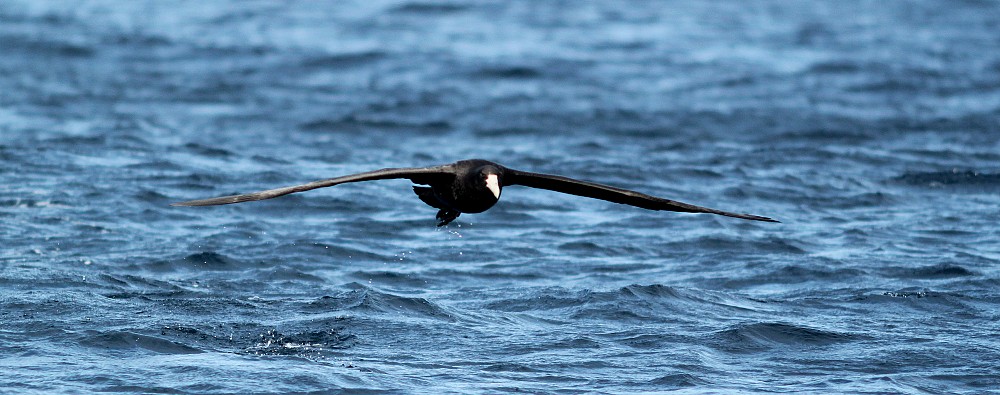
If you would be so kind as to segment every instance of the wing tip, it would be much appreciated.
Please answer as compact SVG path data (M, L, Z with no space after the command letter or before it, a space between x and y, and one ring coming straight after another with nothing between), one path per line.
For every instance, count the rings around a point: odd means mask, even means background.
M768 222L780 223L782 222L773 218L760 215L746 214L738 214L736 215L731 215L731 217L746 219L753 221Z
M240 199L243 195L237 195L235 196L226 196L222 197L187 201L171 203L170 206L177 207L191 207L206 206L221 205L244 202L245 200Z
M721 211L714 210L709 212L711 213L736 218L756 221L765 222L777 223L781 223L781 221L768 217L750 214L742 213L736 213Z
M191 201L188 201L171 203L170 206L175 207L190 207L203 206L214 205L210 203L205 203L201 201L195 200ZM219 203L214 203L217 204Z
M764 222L779 223L781 223L781 221L768 217L749 214L742 214L740 218Z

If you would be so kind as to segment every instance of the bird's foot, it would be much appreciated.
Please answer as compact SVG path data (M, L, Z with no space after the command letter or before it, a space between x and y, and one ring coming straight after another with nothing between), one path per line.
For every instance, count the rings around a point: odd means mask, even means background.
M439 227L444 226L448 224L457 218L461 214L460 212L446 209L442 209L436 214L436 219L439 221L437 225Z

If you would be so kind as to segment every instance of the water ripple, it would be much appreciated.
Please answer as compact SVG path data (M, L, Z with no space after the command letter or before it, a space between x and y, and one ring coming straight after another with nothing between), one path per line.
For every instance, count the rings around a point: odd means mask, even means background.
M372 2L158 2L9 0L0 3L0 183L0 342L6 351L0 388L29 393L149 392L192 393L643 393L658 392L981 393L997 386L998 266L1000 57L995 2L926 0L814 2L646 2L502 2L395 0ZM473 157L495 160L513 168L563 174L705 206L776 217L782 224L765 224L709 215L657 212L530 188L505 187L502 201L487 213L463 215L449 227L435 228L434 211L415 198L406 179L351 184L247 204L193 208L170 207L171 202L266 189L381 168L440 164Z

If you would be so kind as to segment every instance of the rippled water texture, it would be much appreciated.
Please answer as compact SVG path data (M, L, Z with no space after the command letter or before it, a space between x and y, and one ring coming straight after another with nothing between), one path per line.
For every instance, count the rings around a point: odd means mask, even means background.
M155 392L172 393L641 393L658 392L981 393L1000 389L1000 208L1000 6L991 1L446 1L210 2L205 1L0 1L0 388L11 393ZM475 157L498 161L513 168L563 174L712 207L776 217L780 225L713 216L656 212L526 188L507 187L498 206L441 229L404 180L352 184L261 202L209 208L169 207L170 202L271 188L384 167L424 166Z

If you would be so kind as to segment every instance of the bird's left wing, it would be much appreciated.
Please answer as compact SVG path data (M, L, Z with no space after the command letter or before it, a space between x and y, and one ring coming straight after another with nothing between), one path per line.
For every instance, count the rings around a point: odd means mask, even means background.
M654 210L699 213L708 213L750 220L770 222L780 222L771 218L754 215L729 212L657 197L629 190L596 183L578 180L562 176L521 171L505 168L503 183L507 185L519 185L555 191L574 195L592 198Z
M321 180L299 185L291 186L245 194L235 195L173 203L171 206L206 206L230 204L269 199L293 193L301 192L346 183L387 179L409 179L416 183L427 184L444 177L453 176L454 172L452 165L437 166L420 168L389 168Z

